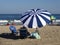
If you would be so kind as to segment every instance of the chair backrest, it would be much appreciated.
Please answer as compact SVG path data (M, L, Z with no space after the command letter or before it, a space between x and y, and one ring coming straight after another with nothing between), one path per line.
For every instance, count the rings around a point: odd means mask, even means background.
M16 29L16 27L12 25L9 27L10 31L17 32Z

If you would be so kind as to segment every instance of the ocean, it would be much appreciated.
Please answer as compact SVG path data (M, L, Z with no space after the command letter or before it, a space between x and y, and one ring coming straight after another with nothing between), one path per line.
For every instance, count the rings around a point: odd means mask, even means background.
M22 15L23 14L0 14L0 20L19 20Z
M60 14L52 14L56 19L60 19Z
M22 15L23 14L0 14L0 20L20 20L20 19ZM51 14L57 18L55 19L60 19L60 14Z

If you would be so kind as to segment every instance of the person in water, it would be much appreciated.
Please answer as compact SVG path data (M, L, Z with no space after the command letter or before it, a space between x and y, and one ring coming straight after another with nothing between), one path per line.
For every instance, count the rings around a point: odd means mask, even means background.
M53 24L53 22L56 18L53 16L50 17L51 21L51 24Z

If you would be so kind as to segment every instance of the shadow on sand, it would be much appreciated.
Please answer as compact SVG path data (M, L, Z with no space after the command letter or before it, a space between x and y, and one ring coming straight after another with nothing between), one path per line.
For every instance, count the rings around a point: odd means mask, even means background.
M0 33L0 37L8 39L12 39L17 40L15 39L20 39L20 37L18 36L13 35L10 33L2 33L1 35Z
M29 34L29 33L25 27L23 27L17 30L19 30L18 34L19 32L19 36L13 35L10 33L4 33L0 34L0 37L8 39L14 39L12 40L22 39L26 39Z

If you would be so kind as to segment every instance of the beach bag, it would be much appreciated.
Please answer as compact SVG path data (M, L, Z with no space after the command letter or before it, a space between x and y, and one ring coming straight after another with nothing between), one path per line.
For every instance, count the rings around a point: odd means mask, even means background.
M31 35L32 38L41 39L40 35L36 32L32 32Z
M27 38L28 34L26 33L29 31L25 30L20 30L20 38L23 39Z

